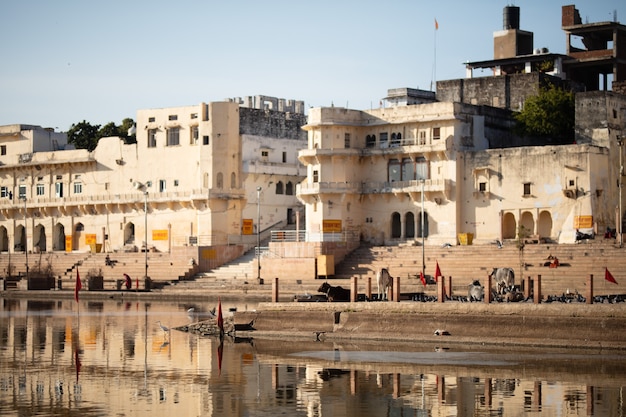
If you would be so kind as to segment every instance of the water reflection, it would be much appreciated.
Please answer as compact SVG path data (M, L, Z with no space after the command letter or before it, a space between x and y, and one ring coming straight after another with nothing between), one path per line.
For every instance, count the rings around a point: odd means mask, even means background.
M162 329L157 321L170 328L189 323L195 314L211 314L214 305L105 301L99 302L0 300L0 416L45 415L122 416L184 415L257 416L269 415L324 416L544 415L607 416L625 415L622 388L626 379L626 357L618 351L577 351L502 349L494 350L418 345L363 344L316 342L313 334L308 341L276 341L226 338L221 345L218 339ZM235 308L241 311L256 306L222 303L226 315Z

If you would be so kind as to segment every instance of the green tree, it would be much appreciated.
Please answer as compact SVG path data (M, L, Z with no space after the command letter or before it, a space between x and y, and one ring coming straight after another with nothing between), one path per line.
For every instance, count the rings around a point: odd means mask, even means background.
M575 112L575 103L574 94L570 91L550 85L549 87L540 89L539 94L535 96L528 97L525 102L523 110L516 114L515 118L517 122L516 129L518 133L524 136L532 136L553 139L559 142L569 143L573 142L574 134Z
M120 136L124 138L125 138L125 143L129 144L130 143L136 143L136 134L129 135L128 133L129 131L135 124L134 120L130 118L125 118L122 122L121 126L120 127L121 132Z
M98 132L101 125L92 125L84 120L76 124L72 124L67 133L68 143L73 144L78 149L86 149L90 151L93 151L97 145L98 139Z

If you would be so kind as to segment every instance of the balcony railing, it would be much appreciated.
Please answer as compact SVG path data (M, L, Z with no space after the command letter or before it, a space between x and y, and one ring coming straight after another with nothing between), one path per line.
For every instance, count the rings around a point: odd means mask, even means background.
M330 194L334 193L343 194L347 193L370 194L392 193L405 192L421 192L422 188L422 180L412 180L408 181L394 181L390 182L386 181L354 182L326 182L310 183L304 182L296 185L297 195L313 195L323 193ZM450 180L446 179L426 179L424 182L424 192L441 192L446 193L451 190L452 184Z

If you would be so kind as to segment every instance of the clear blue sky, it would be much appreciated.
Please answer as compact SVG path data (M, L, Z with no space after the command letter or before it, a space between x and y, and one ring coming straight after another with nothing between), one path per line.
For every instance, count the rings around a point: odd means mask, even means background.
M439 81L465 77L464 62L493 59L493 33L502 29L504 7L511 4L520 6L520 29L534 32L534 48L545 47L556 53L565 53L565 35L561 28L561 6L575 3L584 22L612 21L616 9L618 22L626 23L626 2L622 0L582 0L576 1L534 0L468 0L310 1L174 1L0 0L0 125L22 123L67 130L71 124L85 120L93 124L120 123L126 116L135 119L139 109L181 106L259 94L305 101L306 108L331 105L362 109L377 105L389 88L410 87L430 90L434 74ZM435 31L435 18L440 28Z

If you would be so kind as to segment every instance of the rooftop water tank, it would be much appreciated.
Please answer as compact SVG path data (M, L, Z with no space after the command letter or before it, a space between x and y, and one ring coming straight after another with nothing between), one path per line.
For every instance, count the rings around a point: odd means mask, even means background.
M516 6L506 6L503 11L503 27L505 30L514 29L519 29L520 17L520 8Z

